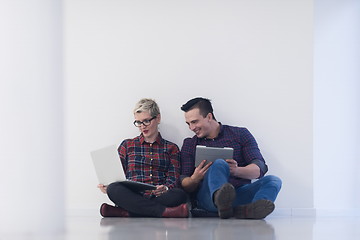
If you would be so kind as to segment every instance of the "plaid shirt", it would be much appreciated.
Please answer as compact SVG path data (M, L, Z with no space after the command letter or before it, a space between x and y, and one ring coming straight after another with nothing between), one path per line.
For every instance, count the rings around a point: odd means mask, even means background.
M178 146L175 144L163 139L159 133L156 141L152 144L145 142L143 135L141 135L132 139L127 139L122 142L118 149L118 151L127 179L156 185L165 185L170 188L174 188L177 184L180 172L180 154Z
M246 128L235 127L226 125L220 125L220 131L218 135L215 139L198 138L196 135L193 137L184 139L183 145L181 151L181 179L192 175L195 168L195 155L196 145L202 145L210 147L230 147L234 149L234 160L238 161L238 166L243 167L253 163L260 167L260 177L263 177L267 171L267 167L258 147L256 140ZM229 180L235 187L250 183L252 180L239 178L231 176Z

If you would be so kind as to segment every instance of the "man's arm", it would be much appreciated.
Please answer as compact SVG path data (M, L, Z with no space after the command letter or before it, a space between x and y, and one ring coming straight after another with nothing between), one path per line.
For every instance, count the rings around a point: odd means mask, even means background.
M199 184L202 180L203 179L205 174L209 168L212 164L212 161L205 165L206 161L207 160L203 160L195 169L193 174L189 177L186 177L182 179L181 184L184 190L188 192L192 192L196 190Z
M236 161L232 159L228 159L225 161L229 164L230 170L230 175L236 177L246 179L255 179L259 178L261 173L260 171L260 167L257 165L253 163L250 164L244 167L238 167Z
M242 147L242 156L246 163L237 164L236 166L240 165L243 166L233 172L234 176L240 176L240 178L251 179L255 179L263 177L268 170L268 168L262 155L260 152L258 145L253 135L245 128L240 128L241 132L239 136Z
M197 189L199 182L195 182L191 177L185 177L182 181L181 183L182 187L185 191L191 193L189 192L193 192Z

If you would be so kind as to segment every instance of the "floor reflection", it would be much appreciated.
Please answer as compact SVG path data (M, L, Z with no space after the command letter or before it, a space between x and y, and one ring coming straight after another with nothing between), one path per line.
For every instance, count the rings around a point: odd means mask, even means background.
M268 240L272 239L281 240L351 240L358 239L360 235L360 217L305 217L281 217L271 216L263 220L244 220L228 219L224 220L213 218L166 219L154 218L106 218L102 219L98 215L94 216L75 216L66 218L66 231L61 233L51 234L44 232L38 233L34 235L14 233L6 235L0 235L0 239L13 240L94 240L110 240L133 239L137 238L141 239L172 240L210 240L214 239L218 240Z
M195 239L224 240L228 239L257 240L275 240L275 234L273 226L264 220L246 220L228 219L224 220L215 218L171 219L137 218L102 218L100 224L103 228L107 228L107 230L109 240L123 238L158 239L156 240L171 239L175 239L186 240Z

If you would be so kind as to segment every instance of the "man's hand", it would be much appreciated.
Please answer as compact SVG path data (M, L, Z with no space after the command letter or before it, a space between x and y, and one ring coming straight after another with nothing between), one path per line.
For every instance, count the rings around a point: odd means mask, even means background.
M101 191L102 192L105 194L107 194L107 186L106 186L102 184L98 184L98 186L97 186Z
M227 164L228 163L230 170L230 174L231 176L235 176L237 175L238 165L237 167L237 162L233 159L226 159Z
M204 176L212 164L212 162L210 162L206 164L206 160L204 160L195 168L194 172L191 177L187 177L182 180L181 184L185 191L190 192L191 192L195 191L201 181L204 177Z
M247 179L255 179L259 177L260 175L260 168L255 164L250 164L244 167L241 167L237 166L237 162L233 159L226 159L226 161L229 165L230 171L230 175L235 177Z
M212 162L210 162L206 164L206 160L204 160L195 168L194 172L190 178L196 183L198 184L204 177L204 176L212 164Z

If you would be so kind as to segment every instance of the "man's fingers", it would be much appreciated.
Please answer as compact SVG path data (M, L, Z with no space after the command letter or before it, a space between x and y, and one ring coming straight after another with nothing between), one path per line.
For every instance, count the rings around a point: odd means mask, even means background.
M203 170L207 171L210 167L212 164L212 162L210 162L204 166L203 169Z
M206 162L206 160L202 160L200 164L196 167L198 169L202 169L204 166Z
M225 161L229 164L233 164L234 162L234 160L232 159L226 159Z
M212 164L212 162L207 163L202 169L201 167L201 170L199 172L203 177L205 174L208 170Z

